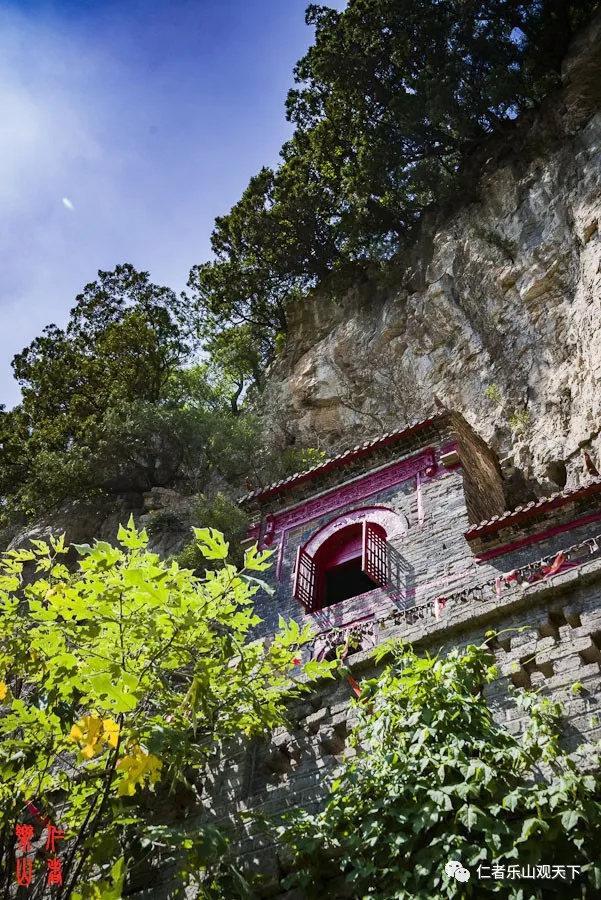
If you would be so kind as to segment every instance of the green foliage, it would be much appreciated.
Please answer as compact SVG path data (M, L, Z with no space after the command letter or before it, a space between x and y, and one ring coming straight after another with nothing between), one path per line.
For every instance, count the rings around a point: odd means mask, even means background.
M222 492L218 492L211 500L202 493L195 498L194 517L197 521L203 521L210 527L223 533L229 543L231 560L238 566L243 566L244 556L240 543L245 538L248 525L248 517L238 505L226 497ZM185 546L175 558L180 566L191 569L198 573L207 566L206 557L201 551L197 540L193 540Z
M291 475L307 471L321 464L327 460L328 456L325 451L317 448L289 446L286 439L286 432L284 427L280 434L276 435L272 432L262 434L255 449L261 448L255 455L257 466L255 470L257 477L256 481L252 480L253 486L258 487L273 483Z
M170 791L186 788L199 800L205 768L220 741L260 733L284 722L284 700L296 691L293 660L308 633L284 623L274 642L245 642L249 630L259 622L251 607L269 554L247 553L244 573L227 564L227 542L214 529L194 529L199 551L222 566L202 579L148 552L146 532L137 532L132 519L119 529L117 549L104 541L78 546L79 570L71 574L64 564L64 540L32 541L33 548L3 554L0 570L0 860L7 879L14 875L14 830L29 800L66 831L63 874L66 885L55 896L82 898L121 896L119 884L170 858L174 866L171 884L182 887L193 876L205 884L199 896L241 897L241 880L229 865L226 839L211 827L167 827L159 813ZM223 876L227 887L222 895L208 888ZM40 870L32 896L40 896L45 888ZM25 583L22 567L31 570Z
M5 504L29 513L45 502L51 505L66 488L76 493L122 481L121 462L114 458L124 449L124 429L131 433L135 444L143 440L145 430L157 428L161 439L171 432L172 423L148 422L163 397L172 372L187 358L195 341L187 325L186 309L173 292L150 282L148 273L139 273L130 265L120 265L112 272L99 272L98 281L88 284L77 298L66 329L51 325L13 360L13 372L22 389L22 402L12 411L0 414L0 430L3 438L0 453L0 494ZM134 459L134 478L148 483L150 469L156 460ZM156 477L160 480L165 474L159 465ZM112 472L103 472L108 461ZM113 445L107 457L107 443Z
M287 341L287 335L283 332L279 332L275 335L274 344L274 353L277 355L281 353L286 345Z
M191 348L191 337L186 321L186 309L173 292L150 282L148 273L139 273L130 265L119 265L111 272L99 272L97 281L87 285L78 297L65 331L51 325L13 360L13 370L23 392L22 408L30 428L35 431L44 425L44 444L57 448L97 428L99 418L115 400L159 400L172 370L187 357Z
M153 513L151 513L145 527L147 534L152 537L165 531L176 531L184 528L184 523L180 517L174 513L167 510L163 510Z
M461 174L461 164L486 134L510 132L515 118L540 100L558 80L561 60L573 34L597 6L597 0L532 1L524 0L350 0L343 11L311 3L307 10L307 23L315 27L315 41L294 71L296 86L287 96L287 115L296 130L282 149L278 168L262 168L227 215L217 218L212 238L214 260L192 268L189 283L208 336L225 334L224 341L237 341L234 325L251 329L254 352L263 359L272 355L278 334L286 332L290 305L319 285L322 291L357 283L360 273L378 274L390 259L407 244L426 205L443 202L472 186L473 176ZM493 234L496 245L507 252L510 246ZM239 358L244 369L248 344Z
M601 883L597 849L601 834L601 778L583 774L558 742L560 706L530 693L520 693L515 700L530 722L520 741L494 722L481 688L497 674L489 648L470 645L464 652L452 651L445 659L419 658L408 646L394 645L394 660L377 679L365 681L355 709L359 720L350 742L358 754L344 763L332 786L325 809L319 814L294 813L279 831L296 852L297 874L291 877L315 897L327 896L327 881L338 873L344 874L352 897L379 900L408 900L495 894L522 900L533 898L598 896ZM480 863L490 866L493 861L503 865L572 864L582 868L574 883L478 880L475 870ZM462 884L444 874L448 860L459 860L473 872L470 882ZM547 767L548 777L541 779L539 766Z
M498 404L502 403L501 402L501 393L499 388L497 384L493 384L486 387L484 394L485 398L490 400Z
M130 266L118 266L113 273L100 272L98 281L87 286L77 300L65 331L51 326L12 362L23 391L23 402L9 412L0 407L0 527L44 513L70 498L148 490L155 486L181 487L186 492L201 489L214 470L229 482L247 474L257 427L256 416L241 417L231 400L237 384L219 355L220 373L209 363L184 366L195 342L185 319L194 315L171 291L151 284L147 273L138 273Z
M230 408L234 415L240 415L240 403L250 382L254 382L255 386L262 386L264 369L269 357L271 343L268 331L259 326L246 322L236 322L232 327L217 328L213 317L200 314L203 319L202 333L205 338L204 349L208 353L214 369L231 384L229 398Z
M327 459L327 455L325 451L315 448L289 448L282 454L283 470L283 474L288 475L306 471L322 463Z
M512 432L516 435L523 433L532 423L532 418L530 413L527 409L514 412L509 419L509 426Z
M532 423L532 417L530 412L526 409L517 410L509 405L505 405L502 400L501 392L497 384L488 385L484 392L485 398L492 401L501 409L507 425L513 434L517 436L525 432Z

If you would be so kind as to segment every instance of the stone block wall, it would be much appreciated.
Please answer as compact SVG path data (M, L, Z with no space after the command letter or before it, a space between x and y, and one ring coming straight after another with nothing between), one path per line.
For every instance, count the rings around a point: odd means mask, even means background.
M452 429L456 439L464 470L464 490L467 515L470 523L476 523L502 513L505 508L505 498L501 470L497 457L481 437L470 427L462 416L456 413L451 415Z
M525 628L502 633L493 645L500 676L484 690L496 720L517 735L524 729L525 720L508 693L508 686L532 688L563 703L565 718L564 740L570 750L601 739L601 559L596 559L539 584L515 586L490 600L450 604L438 621L431 615L411 623L395 621L394 614L381 620L374 631L377 644L399 636L412 643L416 649L433 653L482 642L486 631ZM293 807L315 810L325 801L330 781L345 752L346 738L354 723L353 692L346 681L324 681L290 705L290 727L277 731L268 741L243 742L223 750L204 786L203 809L189 812L189 824L209 821L233 829L242 865L264 875L256 897L273 897L279 900L302 900L301 894L283 891L281 882L289 870L290 861L270 836L248 820L243 823L239 815L250 812L274 817ZM377 674L367 650L349 656L347 662L358 680ZM168 882L136 896L158 900L168 897ZM345 886L332 885L331 899L344 897Z

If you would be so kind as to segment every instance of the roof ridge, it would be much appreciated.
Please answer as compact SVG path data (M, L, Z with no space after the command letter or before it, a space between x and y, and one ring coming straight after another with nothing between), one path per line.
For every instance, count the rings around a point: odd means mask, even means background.
M326 471L330 468L336 468L354 458L362 456L379 445L392 442L420 428L424 427L450 414L446 413L432 416L420 421L414 422L395 432L387 432L365 441L361 444L330 457L307 470L297 472L283 479L262 488L254 490L239 499L237 503L242 504L266 495L277 493L286 486L300 481L307 480L312 477L320 471Z
M471 525L465 532L466 537L474 535L483 529L495 524L500 528L502 523L506 523L509 519L536 508L540 508L555 501L562 499L566 499L580 492L585 491L596 485L601 486L601 476L590 476L586 481L571 488L565 488L550 495L528 503L523 505L519 505L512 510L508 510L501 514Z

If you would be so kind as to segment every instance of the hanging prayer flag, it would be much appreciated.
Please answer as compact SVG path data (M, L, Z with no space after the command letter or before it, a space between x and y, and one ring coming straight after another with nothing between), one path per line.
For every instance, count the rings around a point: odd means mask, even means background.
M447 602L446 598L436 598L434 602L434 615L437 620L439 620L442 612L446 606Z

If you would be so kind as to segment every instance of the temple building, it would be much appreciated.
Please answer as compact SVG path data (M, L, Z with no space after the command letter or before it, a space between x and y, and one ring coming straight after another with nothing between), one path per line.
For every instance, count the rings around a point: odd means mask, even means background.
M459 613L479 615L493 605L498 619L513 588L552 580L600 556L598 533L601 529L601 478L595 477L578 486L506 512L502 471L494 454L458 413L447 412L394 433L381 436L299 474L246 496L240 503L255 515L248 540L275 551L270 578L276 593L260 601L257 609L265 635L276 631L279 617L312 623L317 634L312 651L319 657L351 636L355 645L366 649L389 638L407 633L409 625L421 621L424 626L448 621ZM587 653L591 659L601 658L594 642ZM546 633L556 632L557 624L547 623ZM513 681L526 682L523 674Z

